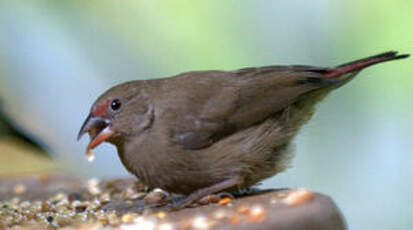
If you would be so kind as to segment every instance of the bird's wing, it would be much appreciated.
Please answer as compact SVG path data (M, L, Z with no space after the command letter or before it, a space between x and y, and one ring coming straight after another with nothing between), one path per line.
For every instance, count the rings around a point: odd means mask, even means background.
M230 72L218 71L193 72L183 74L175 79L178 84L169 84L179 88L169 89L170 93L180 91L168 97L173 98L172 108L168 111L171 142L182 146L186 149L200 149L205 148L241 129L247 128L262 121L293 103L301 96L307 92L325 85L330 85L336 79L323 79L323 75L330 69L307 66L271 66L258 68L248 68Z
M407 58L407 54L398 55L397 52L391 51L330 68L325 68L309 66L271 66L256 68L247 68L229 72L221 71L210 71L186 73L174 79L180 83L170 84L179 87L173 90L181 92L175 95L175 109L170 110L175 122L171 127L171 140L187 149L199 149L207 147L239 130L247 128L262 121L288 107L292 104L303 99L311 99L305 103L316 103L312 98L313 94L308 92L323 88L323 93L340 86L352 79L363 68L382 62Z

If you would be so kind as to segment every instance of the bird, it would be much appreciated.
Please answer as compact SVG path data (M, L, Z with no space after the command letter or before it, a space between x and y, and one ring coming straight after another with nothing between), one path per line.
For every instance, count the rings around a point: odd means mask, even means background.
M184 198L172 204L174 210L187 207L206 196L222 192L239 191L250 187L265 179L283 171L290 166L292 156L292 141L300 129L312 116L318 103L324 99L329 93L352 80L362 69L378 63L407 58L409 54L399 54L394 51L390 51L333 67L322 67L299 65L252 67L229 71L195 71L182 73L172 77L147 80L138 80L122 83L109 89L96 99L78 134L78 141L85 133L89 133L91 140L87 148L88 152L103 142L108 142L116 146L119 157L126 169L143 183L152 188L160 188L170 193L183 194Z

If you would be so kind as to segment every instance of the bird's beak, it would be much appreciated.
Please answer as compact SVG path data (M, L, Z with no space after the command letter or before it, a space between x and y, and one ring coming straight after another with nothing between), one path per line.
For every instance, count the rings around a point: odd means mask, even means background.
M87 132L88 132L91 139L91 140L87 148L87 152L94 148L113 135L113 132L111 128L111 123L109 119L106 119L89 114L89 115L84 122L79 132L78 136L78 140Z

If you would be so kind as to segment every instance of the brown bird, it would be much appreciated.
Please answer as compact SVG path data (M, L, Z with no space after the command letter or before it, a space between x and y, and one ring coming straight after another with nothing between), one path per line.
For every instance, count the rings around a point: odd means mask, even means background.
M364 68L382 62L405 58L410 55L399 55L392 51L330 68L307 66L270 66L255 68L248 68L232 71L204 71L183 73L173 77L160 79L131 81L113 87L100 96L93 105L89 115L81 128L78 139L88 131L91 138L88 150L92 149L104 141L114 144L117 148L120 159L129 172L135 175L144 183L153 188L157 187L169 192L189 195L172 206L179 208L185 207L207 195L223 191L231 191L251 186L286 169L292 156L291 149L291 141L302 125L311 118L316 104L330 92L348 82Z

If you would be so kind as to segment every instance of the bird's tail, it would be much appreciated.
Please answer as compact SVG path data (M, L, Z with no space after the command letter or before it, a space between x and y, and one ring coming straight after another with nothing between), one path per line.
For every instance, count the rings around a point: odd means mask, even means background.
M300 81L300 83L310 84L314 85L314 89L309 93L313 95L304 97L306 98L311 98L307 100L319 101L324 97L332 90L340 87L344 85L350 81L356 76L358 72L367 67L379 63L393 60L402 59L410 56L407 54L397 55L397 52L393 51L389 51L384 53L369 57L347 63L335 67L329 68L316 68L310 71L318 73L319 74L308 77L304 80ZM317 99L311 99L312 96Z
M333 68L328 69L328 71L322 75L327 78L334 78L345 74L359 71L369 66L379 63L394 60L406 58L410 56L409 54L405 54L397 55L397 51L391 51L369 57L358 60L343 64Z

